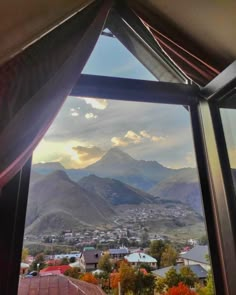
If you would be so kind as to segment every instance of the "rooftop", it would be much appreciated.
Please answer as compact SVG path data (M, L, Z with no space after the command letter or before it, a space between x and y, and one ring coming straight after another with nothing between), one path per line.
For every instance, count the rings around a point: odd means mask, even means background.
M207 257L209 254L208 246L196 245L198 246L196 246L187 252L183 254L180 255L181 258L189 260L192 260L196 262L207 264L209 264L209 260L208 262Z
M129 255L125 256L125 259L127 259L127 261L132 263L133 262L140 262L153 263L157 262L157 260L149 255L146 254L141 252L142 253L133 253Z
M190 265L188 266L195 275L200 279L202 278L202 279L207 277L207 272L201 265L197 264L195 265ZM185 266L183 265L177 265L175 266L171 266L163 268L153 271L151 272L155 275L161 277L165 277L166 273L172 268L173 268L179 273L181 268Z
M98 286L81 281L69 278L62 275L49 275L47 276L39 276L37 277L20 279L19 284L18 295L29 295L27 294L42 295L46 294L49 295L78 295L76 294L83 295L106 295Z

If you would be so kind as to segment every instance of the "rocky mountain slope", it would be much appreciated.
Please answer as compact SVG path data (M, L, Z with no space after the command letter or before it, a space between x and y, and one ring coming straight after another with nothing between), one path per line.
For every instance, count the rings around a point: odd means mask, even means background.
M31 182L29 193L28 205L26 221L26 232L40 233L58 231L58 229L69 229L72 227L79 227L82 225L106 224L111 216L114 216L115 212L103 198L96 194L87 192L75 182L71 181L64 171L56 171L51 174Z
M83 178L77 183L86 190L90 192L95 193L102 197L112 205L134 204L149 203L155 203L153 196L140 190L130 186L117 180L109 178L104 178L98 177L94 175L92 175Z

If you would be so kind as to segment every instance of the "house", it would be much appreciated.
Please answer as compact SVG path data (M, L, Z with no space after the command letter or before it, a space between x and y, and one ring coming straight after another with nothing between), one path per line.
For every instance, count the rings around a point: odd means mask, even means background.
M210 263L208 259L209 253L208 246L198 245L197 245L187 252L183 254L180 254L180 258L182 259L185 266L195 265L197 264L201 265L207 272L210 268Z
M153 268L157 268L157 260L151 256L145 253L141 252L137 253L133 253L124 257L132 266L138 266L142 263L146 263L147 264Z
M18 291L18 295L35 294L40 295L49 294L77 295L75 294L82 295L105 295L101 288L93 284L88 283L68 277L61 275L48 275L46 276L40 276L29 278L20 279L19 284Z
M125 257L125 256L129 254L129 249L125 247L121 247L123 248L113 249L109 249L108 252L111 258L114 259L121 259Z
M189 265L189 267L191 270L199 280L199 281L204 283L207 277L207 272L200 264L197 264L193 265ZM184 265L180 265L166 267L164 268L159 269L152 271L152 274L158 278L164 278L169 270L172 268L174 268L178 274L180 271L182 267L183 269Z
M66 270L70 269L71 267L68 265L60 265L56 266L49 266L41 270L40 269L40 273L41 275L50 274L64 274Z
M20 267L20 274L23 275L27 273L29 268L29 264L27 264L23 262L21 262Z
M87 250L82 252L80 257L79 259L81 271L85 272L92 271L97 269L97 265L102 253L102 251L91 249L92 250Z

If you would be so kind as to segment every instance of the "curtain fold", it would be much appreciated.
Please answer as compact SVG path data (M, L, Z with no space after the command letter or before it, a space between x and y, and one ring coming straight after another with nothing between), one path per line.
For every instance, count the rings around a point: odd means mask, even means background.
M143 21L144 25L148 28L159 45L162 49L169 57L188 77L201 86L204 86L220 73L226 66L225 61L221 61L216 57L202 48L167 20L162 14L155 14L147 9L139 3L131 2L130 6L139 18Z
M30 156L56 116L61 106L75 84L93 49L100 34L102 29L111 5L111 0L105 1L97 1L86 8L46 35L24 51L0 67L0 176L0 187L2 187L19 171Z

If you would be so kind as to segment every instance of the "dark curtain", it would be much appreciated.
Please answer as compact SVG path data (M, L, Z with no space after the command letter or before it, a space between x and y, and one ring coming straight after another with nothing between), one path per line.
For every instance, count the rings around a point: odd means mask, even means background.
M21 169L47 130L57 114L65 99L68 95L76 82L94 47L102 29L111 5L111 1L96 1L83 10L78 13L43 37L12 59L0 67L0 187L2 187Z
M204 86L220 73L227 66L226 62L221 60L197 44L192 39L177 28L161 14L154 13L148 10L139 3L132 2L131 7L136 14L143 22L153 35L158 44L174 63L192 80L201 86Z

